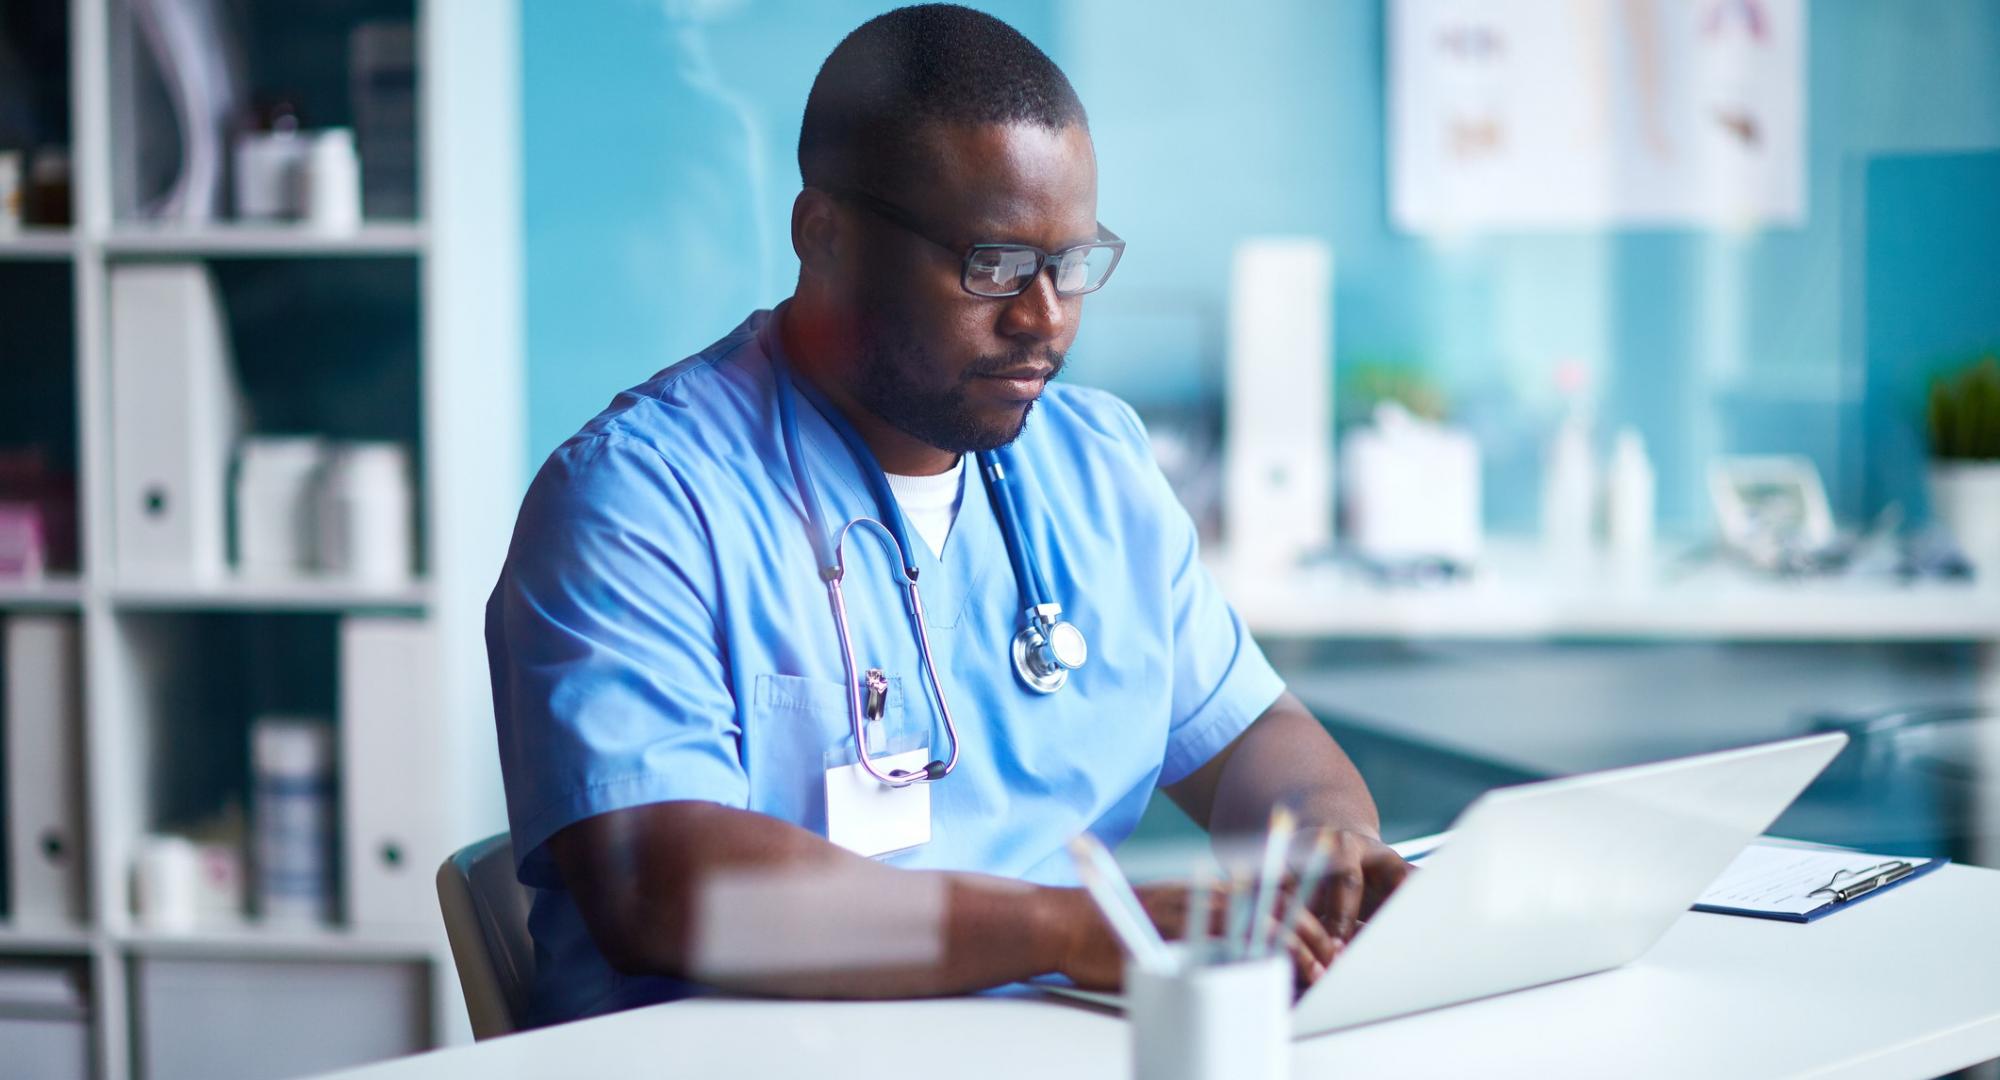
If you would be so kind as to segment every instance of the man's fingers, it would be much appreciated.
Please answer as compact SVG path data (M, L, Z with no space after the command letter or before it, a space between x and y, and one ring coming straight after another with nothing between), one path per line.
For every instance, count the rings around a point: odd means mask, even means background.
M1403 883L1411 869L1410 865L1393 851L1384 847L1372 854L1364 863L1367 882L1360 916L1363 921L1372 918L1383 902Z
M1301 910L1298 919L1289 929L1295 938L1303 944L1322 965L1331 963L1338 945L1336 939L1309 910Z
M1296 985L1301 990L1309 987L1324 975L1327 963L1299 933L1287 930L1283 939L1294 963Z
M1330 871L1323 889L1320 912L1323 923L1335 938L1343 942L1351 939L1357 928L1360 917L1365 879L1359 863L1344 851L1341 861Z

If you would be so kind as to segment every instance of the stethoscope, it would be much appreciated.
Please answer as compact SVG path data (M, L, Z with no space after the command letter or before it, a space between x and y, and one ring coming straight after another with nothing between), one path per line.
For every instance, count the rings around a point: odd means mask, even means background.
M826 586L845 669L850 723L861 766L877 781L895 787L943 779L955 768L959 751L958 735L936 671L926 628L908 527L879 462L848 420L808 382L793 379L778 347L765 349L771 360L785 448L806 515L820 577ZM893 548L907 616L914 627L926 680L945 730L950 752L919 770L881 770L872 762L867 734L870 721L881 719L889 684L879 668L858 674L842 591L845 570L843 546L848 533L858 525L867 526ZM997 518L1020 593L1024 624L1011 642L1011 655L1016 675L1028 690L1052 695L1066 684L1070 672L1085 664L1089 650L1083 633L1063 616L1026 538L1015 480L1000 451L979 452L977 467ZM794 394L804 393L839 435L862 470L883 521L857 517L831 532L801 448Z

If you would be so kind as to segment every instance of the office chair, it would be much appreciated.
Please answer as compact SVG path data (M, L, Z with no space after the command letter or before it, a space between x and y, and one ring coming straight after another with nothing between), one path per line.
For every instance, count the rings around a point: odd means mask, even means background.
M483 1040L522 1029L535 969L534 949L527 925L532 893L516 879L510 834L502 833L459 849L441 864L435 880L446 930L475 1038Z

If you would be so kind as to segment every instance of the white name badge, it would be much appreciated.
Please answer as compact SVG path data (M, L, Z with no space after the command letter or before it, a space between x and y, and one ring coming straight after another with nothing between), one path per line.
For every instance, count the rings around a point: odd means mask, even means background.
M879 782L858 763L826 770L825 779L828 840L865 857L884 855L923 845L931 839L930 795L928 782L894 787ZM871 758L877 769L885 774L894 770L921 771L930 759L928 746L913 751Z

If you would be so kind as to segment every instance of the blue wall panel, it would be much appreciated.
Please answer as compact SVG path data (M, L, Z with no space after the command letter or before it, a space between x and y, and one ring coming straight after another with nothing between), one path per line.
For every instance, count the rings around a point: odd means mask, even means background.
M1132 243L1118 281L1089 300L1071 371L1143 404L1187 406L1218 394L1230 250L1245 235L1300 232L1329 238L1335 248L1337 364L1410 363L1439 385L1488 450L1489 522L1506 530L1532 527L1542 442L1562 408L1554 374L1564 364L1589 369L1601 426L1636 425L1654 447L1665 524L1687 531L1705 523L1702 471L1715 452L1797 450L1814 455L1845 515L1867 514L1892 488L1869 478L1882 425L1862 418L1900 405L1870 399L1871 341L1863 341L1868 160L1882 154L2000 148L2000 5L1987 0L1811 0L1808 43L1809 221L1803 228L1727 236L1689 230L1480 236L1444 243L1394 232L1386 216L1382 0L1275 0L1226 6L1146 0L1021 0L980 5L1013 22L1069 71L1091 114L1101 165L1100 216ZM782 297L796 272L786 236L798 118L816 66L844 33L887 4L804 0L524 0L530 439L524 451L534 463L620 389L722 335L746 312ZM1992 193L1960 184L1933 193L1933 223Z

